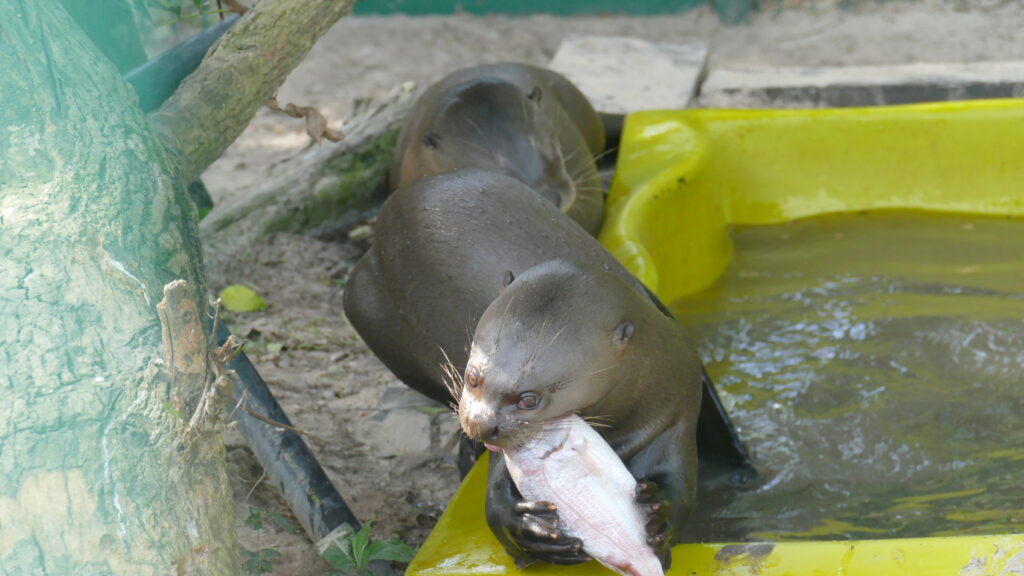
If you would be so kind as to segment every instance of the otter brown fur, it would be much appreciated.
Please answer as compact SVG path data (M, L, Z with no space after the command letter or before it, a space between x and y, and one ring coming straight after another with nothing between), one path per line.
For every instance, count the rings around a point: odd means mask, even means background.
M399 137L390 178L392 189L409 184L422 177L467 168L474 168L503 173L518 179L559 208L591 234L597 234L603 218L603 194L594 156L603 151L605 143L602 121L579 90L563 77L552 71L527 65L506 63L463 69L450 74L429 88L415 104Z

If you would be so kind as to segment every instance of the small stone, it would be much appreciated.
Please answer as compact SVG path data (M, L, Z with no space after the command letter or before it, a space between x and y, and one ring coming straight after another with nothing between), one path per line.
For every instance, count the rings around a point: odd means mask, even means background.
M717 108L774 107L793 108L806 108L886 105L985 98L1024 96L1024 61L1002 62L938 63L917 63L901 65L825 67L729 66L711 68L700 91L699 102L702 107Z

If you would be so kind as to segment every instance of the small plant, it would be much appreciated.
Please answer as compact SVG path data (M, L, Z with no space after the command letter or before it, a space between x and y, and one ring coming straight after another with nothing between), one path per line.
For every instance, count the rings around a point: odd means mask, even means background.
M284 517L276 513L263 511L253 506L248 509L250 513L245 522L247 526L256 531L262 530L265 520L269 520L280 529L290 534L296 534L296 530L292 524Z
M281 558L283 556L278 551L270 548L264 548L254 551L243 548L240 551L240 556L242 560L242 567L246 574L253 576L257 576L273 572L272 562Z
M249 576L258 576L271 573L273 569L273 562L283 557L281 553L271 548L263 548L256 550L241 548L240 553L243 571ZM261 531L267 519L282 530L291 534L295 534L295 529L287 519L276 513L262 511L254 507L249 507L249 514L245 520L245 524L254 531Z
M369 567L370 563L377 560L408 563L414 557L416 550L400 540L370 540L372 522L367 521L357 533L350 528L320 551L320 556L334 568L328 572L328 576L362 576L370 574Z

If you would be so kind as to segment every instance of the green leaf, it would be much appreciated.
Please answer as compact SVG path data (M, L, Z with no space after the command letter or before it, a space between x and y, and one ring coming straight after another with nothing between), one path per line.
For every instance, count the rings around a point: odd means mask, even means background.
M372 521L367 521L358 532L353 535L351 540L352 552L352 557L359 571L366 567L368 562L367 555L372 525Z
M274 549L269 548L265 548L258 551L259 556L264 560L268 562L282 558L283 556L281 553Z
M296 530L293 526L287 519L280 515L272 512L268 512L266 514L275 525L282 530L290 534L296 534Z
M229 311L238 313L258 311L266 308L266 303L255 291L243 285L234 284L227 287L221 291L219 297L224 307Z
M246 573L252 576L257 576L271 573L273 570L272 561L282 558L282 554L273 549L266 548L255 551L251 551L241 547L240 552L240 557L243 561L242 566Z
M253 530L261 530L263 526L262 514L261 514L260 510L254 507L249 507L249 516L245 520L246 525Z
M356 566L349 553L343 549L339 543L331 543L320 555L331 567L342 572L347 573L355 571Z
M407 563L411 561L416 553L416 549L399 540L380 540L370 544L368 552L368 562L379 560L399 562Z
M181 411L182 410L176 408L168 402L165 401L163 404L163 408L170 414L179 420L184 420L184 416Z
M422 413L429 415L435 415L450 411L447 407L440 406L414 406L414 409Z

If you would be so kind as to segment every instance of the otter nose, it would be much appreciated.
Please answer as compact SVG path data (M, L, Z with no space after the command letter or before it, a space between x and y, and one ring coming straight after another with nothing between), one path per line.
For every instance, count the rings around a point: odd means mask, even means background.
M484 443L497 437L499 431L499 427L493 419L489 418L479 419L469 418L463 422L463 429L470 438Z

